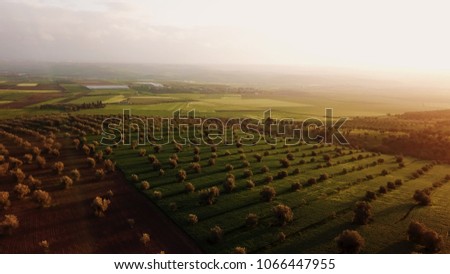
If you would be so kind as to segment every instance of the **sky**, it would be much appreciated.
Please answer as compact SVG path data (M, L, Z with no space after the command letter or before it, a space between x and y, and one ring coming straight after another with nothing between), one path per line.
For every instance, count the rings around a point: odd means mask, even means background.
M264 64L391 69L403 69L423 71L450 71L450 36L448 32L450 25L450 3L445 0L372 0L135 0L1 0L0 5L0 60L26 60L60 62L162 63L169 64Z

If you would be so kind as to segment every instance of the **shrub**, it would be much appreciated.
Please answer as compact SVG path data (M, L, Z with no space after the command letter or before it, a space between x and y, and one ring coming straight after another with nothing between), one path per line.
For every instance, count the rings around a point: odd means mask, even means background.
M63 176L60 178L60 182L66 189L71 187L73 184L73 180L68 176Z
M234 169L233 165L229 164L226 164L225 167L225 171L227 171L228 172L233 170Z
M111 155L113 151L111 147L109 146L107 146L104 151L106 155Z
M195 187L192 183L188 182L190 183L186 183L184 187L185 191L185 192L190 193L191 193L195 191Z
M408 239L413 242L424 247L425 251L433 253L439 252L443 246L443 239L438 233L427 227L423 224L419 222L415 221L411 221L407 232L408 234Z
M282 167L287 168L290 166L290 163L288 159L286 158L282 159L279 160L279 161Z
M230 154L232 153L228 150L226 150L224 154L226 156L232 155Z
M73 181L77 182L79 181L81 176L79 171L77 170L79 169L74 169L70 171L70 175Z
M217 147L218 146L214 145L210 147L212 153L213 152L217 152Z
M150 243L150 235L147 233L142 233L141 238L140 236L140 241L143 245L147 247Z
M36 156L36 162L38 166L40 169L44 169L46 165L46 159L42 156L38 156L40 155Z
M263 157L258 153L256 154L253 155L253 156L256 160L257 162L261 162Z
M192 161L194 162L198 162L202 159L200 159L200 155L195 155L194 154L193 159Z
M277 175L278 180L279 179L282 179L288 176L288 172L285 170L281 170L283 171L279 171Z
M138 153L139 156L144 157L146 155L147 151L145 148L141 148Z
M302 158L299 162L300 165L302 165L306 163L307 162L303 159Z
M396 181L394 182L396 186L400 186L404 184L403 183L402 179L396 179L398 180L394 180Z
M276 195L276 191L273 187L269 186L264 186L262 190L260 192L260 196L262 201L266 202L270 202Z
M162 150L162 146L160 145L154 145L153 147L154 153L158 153Z
M88 167L93 168L95 168L96 164L96 160L94 158L90 157L88 157L87 160Z
M300 174L300 169L299 168L295 168L292 173L293 175L297 175Z
M44 241L40 241L38 244L40 248L41 247L43 249L44 253L48 253L49 251L50 246L47 240L42 240Z
M250 162L246 160L242 161L242 167L247 168L245 167L250 167Z
M269 167L265 166L264 165L261 169L261 173L266 173L270 171Z
M386 176L390 173L385 169L384 168L381 172L382 177L383 176Z
M367 191L365 197L366 200L370 202L370 201L378 199L377 198L377 196L375 192L371 191Z
M197 215L193 214L189 214L187 220L189 224L193 225L198 223L198 219Z
M252 177L253 175L253 174L252 170L248 169L245 169L243 173L243 177L246 178Z
M392 190L396 189L396 185L392 182L387 182L387 189Z
M319 181L324 181L328 179L329 179L329 175L326 173L322 174L319 176Z
M178 164L177 160L170 158L169 160L169 164L171 168L175 168L179 165Z
M216 164L216 160L214 158L210 158L208 161L208 165L210 166L214 166Z
M337 244L338 249L340 253L349 254L355 254L361 252L365 244L365 240L364 239L357 231L353 230L344 230L335 240Z
M293 182L291 185L291 190L293 191L297 191L301 189L302 188L302 184L299 182Z
M282 204L278 204L280 205L275 206L272 210L276 219L278 225L283 226L293 221L294 216L293 212L290 207L287 206Z
M215 204L216 199L220 194L220 192L218 188L216 187L212 187L207 189L202 190L199 192L199 196L200 204L207 205L212 205L214 202Z
M9 192L5 192L4 191L0 192L0 210L8 209L11 204L9 198Z
M256 227L258 225L259 219L257 215L253 213L249 213L246 217L245 224L247 227Z
M265 183L269 183L273 182L274 179L272 175L266 175L264 179Z
M105 173L104 169L96 169L95 174L95 176L97 180L101 180L104 179L105 175Z
M131 182L136 183L140 182L139 181L139 176L135 174L132 174L130 178Z
M108 159L104 161L104 166L107 173L110 173L115 172L115 167L116 163L109 159Z
M154 171L160 170L162 166L161 162L157 159L154 159L156 160L152 163L152 167Z
M378 192L381 194L386 194L387 192L387 191L386 187L382 186L380 186Z
M15 168L17 169L11 171L10 173L12 174L14 178L16 183L21 183L25 180L26 176L24 172L19 168Z
M193 152L195 156L196 155L200 154L200 148L198 146L194 146L193 148Z
M147 160L148 158L149 163L152 164L156 161L154 160L157 160L157 157L156 156L152 154L153 155L148 155Z
M91 205L92 209L93 208L95 216L100 217L104 217L107 210L111 202L109 199L104 199L98 196L96 197L95 197Z
M179 183L180 182L184 182L187 178L187 174L185 170L181 169L179 169L177 174L176 177Z
M159 176L164 176L165 174L165 173L164 169L160 169L159 172Z
M33 193L33 197L35 201L36 202L42 207L48 207L52 204L51 203L52 200L50 195L48 192L41 190L35 190Z
M213 152L213 154L212 152L210 158L216 159L218 157L217 153Z
M150 187L150 183L147 181L141 181L140 186L141 189L144 190L148 190Z
M33 157L32 154L25 154L24 157L23 157L26 164L32 164Z
M201 171L201 167L200 163L191 163L191 164L190 168L196 173L200 173Z
M18 219L16 215L5 215L3 220L0 223L0 235L10 235L12 234L14 230L18 228L20 224Z
M28 186L24 184L18 184L14 187L14 191L19 199L22 199L31 192ZM1 191L0 194L0 209L2 206Z
M370 204L365 201L361 201L356 203L356 206L354 210L353 223L356 224L361 225L365 225L369 223L372 219L372 214L371 210L372 208Z
M292 153L288 153L286 156L287 159L291 161L293 161L295 158L293 154Z
M429 205L431 204L431 200L430 193L428 190L424 189L425 190L416 190L413 196L413 199L419 203L417 204L424 206Z
M215 227L211 228L210 229L209 242L213 244L215 244L221 241L223 237L223 231L220 227L216 225Z
M310 178L309 180L308 178L307 185L309 185L310 186L316 184L317 183L317 179L315 178Z

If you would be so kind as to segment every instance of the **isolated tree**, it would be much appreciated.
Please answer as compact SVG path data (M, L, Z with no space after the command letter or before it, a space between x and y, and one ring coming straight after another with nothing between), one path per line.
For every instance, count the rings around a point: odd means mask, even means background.
M265 166L264 165L261 169L261 173L266 173L270 171L269 167Z
M252 170L248 169L245 169L243 173L243 177L246 178L252 177L253 175L253 174Z
M246 254L247 252L247 251L245 247L237 246L233 249L233 254Z
M184 182L187 178L187 174L185 170L183 169L179 169L177 174L176 175L177 181L180 182Z
M2 191L1 193L0 191L0 210L8 209L11 204L10 200L9 199L10 195L9 192Z
M280 171L278 172L277 177L279 179L284 179L282 178L288 177L288 172L285 170Z
M196 173L200 173L201 171L201 167L200 163L193 162L195 163L191 163L190 168Z
M32 164L33 156L32 154L25 154L23 157L25 163L28 164Z
M161 191L156 190L154 191L153 192L153 197L158 200L162 199L163 195Z
M225 167L225 171L227 171L228 172L233 170L234 169L233 165L229 164L226 164Z
M141 181L140 186L141 189L144 190L148 190L150 187L150 183L147 181Z
M253 213L249 213L246 217L245 224L247 227L256 227L258 225L259 219L257 215Z
M26 177L25 173L19 168L14 169L16 170L12 170L10 171L11 175L13 175L14 178L16 183L23 183Z
M44 169L46 166L46 159L42 156L39 155L35 157L37 158L35 159L37 164L40 169Z
M294 191L298 191L302 188L302 184L299 182L293 182L291 185L291 190Z
M339 252L341 253L348 254L353 254L360 253L363 248L365 244L365 240L364 239L357 231L353 230L344 230L339 236L335 238Z
M130 178L131 180L131 182L135 183L139 182L139 176L135 174L132 174Z
M355 206L353 220L351 221L355 224L361 225L365 225L369 223L372 219L372 213L371 209L372 209L371 205L368 202L364 201L358 201Z
M107 146L104 150L105 154L107 155L111 155L113 151L113 149L109 146Z
M61 184L67 189L71 187L73 184L73 180L68 176L62 176L60 179Z
M175 168L179 165L178 164L177 160L170 158L169 160L169 164L171 168Z
M88 167L93 168L95 168L96 164L96 160L94 158L90 157L88 157L86 161L87 161Z
M111 173L115 172L115 168L116 164L112 160L108 159L104 161L104 166L107 173Z
M220 195L220 190L216 187L215 186L210 188L201 190L199 193L199 198L200 204L205 205L211 205L215 203L216 202L216 198Z
M95 174L95 176L97 180L101 180L104 179L105 175L105 170L103 169L96 169Z
M217 225L211 228L210 227L209 241L210 243L215 244L219 242L223 239L223 230Z
M70 176L74 182L78 182L79 181L81 176L79 171L77 170L79 169L74 169L70 171Z
M18 228L20 224L18 219L16 215L8 214L10 215L4 215L4 219L0 222L0 235L10 235L12 234L14 230Z
M262 201L266 202L270 202L275 197L276 193L275 189L273 187L269 186L264 186L262 190L260 192L260 196Z
M184 187L186 193L191 193L195 191L195 187L192 183L188 182L190 183L186 183Z
M31 192L29 187L27 185L18 183L14 188L14 191L19 199L23 199L26 196ZM1 198L0 199L0 205L1 203ZM1 209L1 204L0 207ZM1 193L0 195L1 196Z
M138 155L142 157L144 157L146 155L147 151L145 148L141 148L139 151Z
M157 160L157 157L156 156L152 154L153 155L148 155L147 160L148 158L149 163L152 164L156 161L154 160Z
M47 207L51 206L52 199L49 193L45 191L41 190L35 190L33 193L33 197L35 202L37 202L40 206L41 207Z
M290 165L290 163L288 159L286 158L282 159L279 160L279 161L282 167L284 168L288 168Z
M431 253L437 253L442 249L444 244L443 239L437 232L427 227L422 223L413 220L410 224L407 231L409 240L419 245L423 246L425 251Z
M26 180L26 184L32 189L36 189L40 188L42 184L41 180L34 178L32 175L28 175L27 179Z
M377 196L375 192L371 191L367 191L365 196L365 200L370 202L371 201L376 200L377 198Z
M226 192L232 192L235 188L236 187L234 175L230 174L228 174L223 184L223 187Z
M276 220L277 225L283 226L293 221L294 215L292 210L289 206L281 204L280 204L276 206L272 209Z
M216 163L216 159L214 158L210 158L208 161L208 165L210 166L214 166Z
M104 217L107 210L111 202L109 199L104 199L98 196L96 197L95 197L91 205L92 209L93 208L95 216L100 217Z
M255 184L253 180L249 179L250 180L246 180L246 187L249 189L251 189L255 187Z
M193 214L189 214L187 220L189 224L193 225L197 223L198 223L198 219L197 215Z
M430 205L431 203L430 191L426 189L422 189L424 190L416 190L413 196L413 198L418 204L423 206Z

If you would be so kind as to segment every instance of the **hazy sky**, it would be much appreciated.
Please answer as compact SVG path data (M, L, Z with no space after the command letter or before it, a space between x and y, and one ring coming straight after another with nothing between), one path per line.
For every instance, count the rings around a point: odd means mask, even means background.
M234 64L283 64L397 69L402 68L422 70L450 70L450 2L445 0L372 0L169 0L0 0L0 60L28 60L94 62L117 62L213 64L223 63Z

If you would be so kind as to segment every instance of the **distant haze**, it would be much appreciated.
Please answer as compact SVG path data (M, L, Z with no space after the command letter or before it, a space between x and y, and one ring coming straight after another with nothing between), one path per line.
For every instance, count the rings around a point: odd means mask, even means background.
M450 37L448 33L450 4L444 0L379 0L375 1L355 0L198 0L21 0L2 0L0 4L0 60L27 60L61 62L150 63L181 64L277 64L307 66L322 66L419 71L441 71L450 70Z

